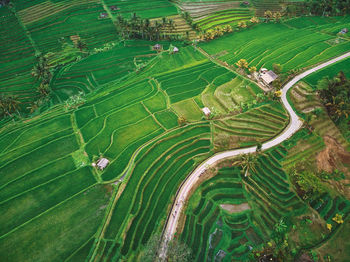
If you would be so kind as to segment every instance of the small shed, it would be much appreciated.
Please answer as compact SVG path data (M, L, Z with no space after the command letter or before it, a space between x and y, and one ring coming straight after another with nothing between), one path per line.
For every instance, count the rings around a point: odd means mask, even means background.
M110 10L112 11L116 11L120 9L120 7L119 9L116 5L112 5L111 7L110 5Z
M156 44L151 48L154 50L158 51L162 49L162 46L160 44Z
M107 18L108 16L108 14L104 12L102 13L100 13L99 18Z
M179 49L175 46L174 45L173 52L175 53L179 52Z
M211 112L209 108L208 107L204 107L203 109L202 107L202 110L206 117L207 115L207 117L210 116Z
M340 32L340 34L345 34L349 32L348 28L343 28Z
M273 72L271 69L270 71L264 72L266 73L262 73L261 72L260 77L265 84L268 85L272 83L272 82L278 78L278 75Z
M102 158L98 160L96 164L99 169L102 170L108 165L109 161L109 160L105 158Z

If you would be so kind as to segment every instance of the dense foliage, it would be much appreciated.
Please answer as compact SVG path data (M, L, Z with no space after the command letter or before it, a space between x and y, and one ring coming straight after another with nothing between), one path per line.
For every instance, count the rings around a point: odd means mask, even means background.
M313 14L316 15L342 15L349 14L350 12L350 1L348 0L321 0L323 1L315 0L308 0L305 4L308 11Z
M349 121L350 109L350 80L347 79L343 72L340 72L337 76L332 79L326 77L319 81L317 86L317 90L318 90L322 101L326 107L329 114L332 119L336 122L345 121Z

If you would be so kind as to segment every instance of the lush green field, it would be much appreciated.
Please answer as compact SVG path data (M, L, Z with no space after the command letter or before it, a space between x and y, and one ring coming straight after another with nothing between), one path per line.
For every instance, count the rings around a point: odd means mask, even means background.
M228 25L235 26L240 22L248 22L255 14L253 10L252 9L244 8L237 8L235 9L230 9L222 11L215 12L203 18L198 19L195 20L195 24L202 30L207 30L216 26Z
M179 185L190 171L192 170L196 162L195 158L201 155L208 155L211 146L210 137L210 127L206 124L201 124L197 125L193 125L170 132L155 142L144 148L137 156L131 175L121 196L118 200L113 211L113 215L111 219L105 235L105 239L114 239L114 243L110 248L100 251L105 254L110 254L110 257L117 256L126 256L139 249L141 244L145 244L151 235L160 231L166 217L168 208Z
M16 16L5 7L2 8L0 8L0 31L1 35L0 39L1 45L0 49L2 54L0 58L0 81L1 85L0 90L1 94L10 94L15 95L24 103L29 103L33 101L37 95L35 88L35 80L29 75L34 61L34 55L35 51L30 41Z
M221 256L226 261L247 261L251 248L257 248L268 239L273 230L273 225L283 218L293 215L300 215L307 210L306 206L296 197L295 193L290 190L287 178L278 161L274 159L271 154L259 158L256 170L242 180L240 169L236 168L228 168L222 169L212 178L204 182L191 197L186 212L186 220L181 237L192 249L193 261L202 261L206 258L216 259ZM230 212L225 205L236 207L235 211Z
M231 64L235 63L240 59L245 59L249 62L249 66L256 66L258 69L264 67L272 69L273 63L281 64L284 72L294 69L304 68L328 59L348 51L350 47L350 43L347 39L337 44L328 42L336 37L335 36L323 33L302 27L297 30L289 26L282 23L283 24L261 24L238 33L225 36L216 41L201 44L201 47L210 54L218 54L224 52L228 53L220 57L221 60L226 61ZM328 26L332 25L329 21Z
M205 55L189 42L160 42L164 51L152 51L155 41L121 40L113 21L119 14L129 18L134 11L143 18L173 17L176 24L175 31L183 33L192 28L178 15L178 10L174 3L164 0L141 1L105 0L37 0L31 1L13 1L13 7L0 7L0 52L0 94L16 94L25 109L37 99L39 82L30 75L38 53L48 54L50 62L65 56L63 48L68 45L74 54L65 58L52 72L50 102L27 118L18 115L0 122L0 261L137 261L151 235L162 231L177 190L186 177L201 162L215 152L254 145L275 137L289 124L289 117L278 100L270 100L257 84L218 62L217 58L232 64L244 57L252 66L271 68L273 63L282 63L284 72L313 65L347 51L350 47L349 39L336 37L337 29L349 25L349 17L337 18L301 18L289 20L283 24L263 24L231 34L214 41L199 44L209 55ZM312 157L324 148L322 128L327 125L327 132L337 128L322 120L314 120L315 132L310 134L304 130L287 142L259 156L256 169L251 171L248 177L242 178L238 167L221 169L217 175L200 185L189 201L185 214L186 220L180 238L192 249L193 261L217 260L225 256L224 261L246 261L252 248L257 250L271 235L275 224L282 218L311 214L307 205L316 210L322 219L337 229L337 225L332 219L337 212L347 215L350 210L350 203L339 194L323 194L320 200L303 202L292 188L286 171L305 158ZM245 21L255 14L253 9L239 7L240 1L209 1L212 9L219 5L218 9L194 21L203 29ZM301 85L290 95L299 114L319 105L310 88ZM341 67L349 75L347 60L309 77L307 81L313 86L321 75L333 76ZM231 214L221 205L241 205L249 208ZM102 157L108 158L109 164L103 171L93 165ZM71 105L65 101L82 92L84 101ZM86 41L86 48L79 49L74 39ZM202 107L209 107L212 112L209 117L204 117ZM166 51L172 45L178 47L178 52L173 53ZM109 16L100 19L100 14L107 12ZM116 5L119 9L113 12L110 5ZM197 35L191 30L190 39ZM297 99L308 95L308 99ZM259 7L258 1L251 2Z
M117 14L121 14L126 17L130 17L135 12L143 18L153 18L163 16L167 16L177 14L177 9L173 4L166 0L154 0L150 1L144 0L133 1L113 0L104 0L105 4L109 6L115 5L120 9L114 13Z
M318 81L322 79L323 77L327 77L330 79L334 78L341 70L346 76L346 77L350 78L350 69L348 65L350 64L350 59L346 59L344 60L339 62L335 64L309 76L304 80L312 86L316 86Z

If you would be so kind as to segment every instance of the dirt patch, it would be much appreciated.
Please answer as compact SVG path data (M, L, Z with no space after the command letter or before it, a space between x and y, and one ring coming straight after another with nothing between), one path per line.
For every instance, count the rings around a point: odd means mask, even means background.
M326 148L318 154L316 158L317 162L317 167L319 171L325 171L331 173L336 169L342 171L345 175L345 179L339 181L329 180L329 183L334 187L340 192L344 194L350 200L350 188L347 186L350 182L350 170L344 165L350 165L350 153L332 137L328 136L323 137Z
M330 173L334 171L335 169L339 169L342 167L345 169L343 165L346 164L350 164L350 153L345 150L343 146L338 143L335 139L329 136L325 136L323 139L326 146L326 148L317 155L317 166L319 171L323 170ZM348 172L347 168L346 170L342 171Z
M249 207L248 203L244 203L242 204L237 205L231 204L221 204L220 207L225 210L229 212L230 214L235 213L241 212L246 210L250 209L250 205Z

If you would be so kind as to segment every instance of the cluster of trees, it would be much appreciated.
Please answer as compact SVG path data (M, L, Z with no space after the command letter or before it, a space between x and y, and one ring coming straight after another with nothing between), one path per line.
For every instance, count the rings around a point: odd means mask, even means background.
M231 25L223 25L221 26L217 26L213 29L210 29L204 32L201 32L199 36L201 40L212 40L225 34L225 33L229 33L233 32L233 29ZM238 22L236 29L237 30L243 29L255 24L259 23L261 21L256 17L252 17L248 23L244 21ZM194 28L195 30L199 30L199 28L195 26Z
M319 81L316 87L322 102L325 106L329 115L333 121L337 124L341 122L347 122L348 127L350 127L350 118L349 120L350 112L350 80L348 80L343 72L340 72L338 75L331 79L327 77L324 78Z
M210 29L205 32L206 33L201 33L199 37L200 37L201 40L211 40L221 36L226 33L229 33L233 31L231 26L229 25L225 25L223 26L217 26L213 29Z
M265 22L267 23L271 21L273 21L277 23L280 22L281 18L282 18L282 14L278 11L274 12L272 12L269 10L268 10L264 12Z
M321 15L323 16L328 15L332 16L337 15L341 15L350 14L350 0L321 0L323 1L317 0L307 0L304 5L305 9L306 12L315 15Z
M3 117L8 116L12 117L12 114L16 112L18 112L20 103L17 96L11 95L1 94L0 97L0 116Z
M156 20L155 22L152 22L148 19L143 19L136 15L134 12L130 19L126 19L119 15L117 17L116 22L115 22L118 30L121 34L124 39L133 39L156 40L177 40L182 38L182 35L176 34L171 34L175 28L175 24L173 20L163 17L161 21Z

